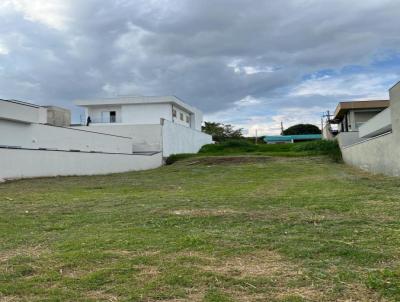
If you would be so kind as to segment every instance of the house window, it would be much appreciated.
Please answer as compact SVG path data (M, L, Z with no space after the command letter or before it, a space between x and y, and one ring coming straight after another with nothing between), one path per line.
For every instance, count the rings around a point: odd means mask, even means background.
M184 117L183 113L180 113L180 120L184 121Z
M110 111L110 123L116 123L116 111Z
M190 118L187 114L186 118L186 122L189 123L190 123Z
M172 111L172 114L175 119L177 116L177 112L174 108Z

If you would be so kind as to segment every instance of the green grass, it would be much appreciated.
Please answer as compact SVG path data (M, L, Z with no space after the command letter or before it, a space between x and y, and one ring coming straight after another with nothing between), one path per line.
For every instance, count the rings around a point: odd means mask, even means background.
M262 155L292 157L323 155L327 155L336 161L341 161L341 154L340 149L336 141L329 141L325 140L306 142L291 144L260 144L256 145L245 140L231 140L216 144L209 144L202 147L198 154L207 156L211 155L215 156L222 155L240 155L247 154ZM190 155L177 155L182 157L186 158Z
M31 179L0 184L0 301L332 301L343 300L359 301L400 300L400 179L370 175L321 157L201 157L187 159L155 170L103 176Z

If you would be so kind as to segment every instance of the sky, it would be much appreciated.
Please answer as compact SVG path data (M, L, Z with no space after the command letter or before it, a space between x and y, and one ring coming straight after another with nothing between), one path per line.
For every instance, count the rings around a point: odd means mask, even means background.
M280 121L286 127L298 123L312 123L319 125L322 112L334 109L339 101L357 99L387 99L390 87L400 80L400 0L285 0L57 0L0 0L0 98L21 100L43 105L56 105L72 109L77 121L80 113L73 105L73 100L128 95L174 95L204 111L205 120L232 124L244 128L247 135L280 133Z

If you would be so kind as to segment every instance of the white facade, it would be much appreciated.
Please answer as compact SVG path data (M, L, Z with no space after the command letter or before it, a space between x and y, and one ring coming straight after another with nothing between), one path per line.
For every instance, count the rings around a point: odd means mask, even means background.
M164 157L174 154L183 153L197 153L204 144L212 143L212 136L201 132L201 128L203 120L202 112L195 108L186 104L174 96L166 96L164 97L128 97L94 100L85 100L75 101L76 104L85 108L85 121L89 116L92 123L88 126L79 126L78 129L92 130L116 135L129 136L132 140L132 147L133 151L149 150L162 152Z
M92 124L128 124L133 125L156 124L160 124L161 119L169 121L190 128L201 131L201 126L203 121L203 117L201 111L183 102L176 97L172 96L149 97L145 96L137 96L133 97L126 97L92 100L79 100L75 102L77 105L85 108L85 114L84 121L86 122L88 117L90 117Z

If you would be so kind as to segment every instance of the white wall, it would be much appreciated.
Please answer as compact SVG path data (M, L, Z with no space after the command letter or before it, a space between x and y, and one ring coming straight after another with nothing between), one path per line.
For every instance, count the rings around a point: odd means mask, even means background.
M33 106L22 104L16 103L8 101L0 100L0 118L13 120L20 121L28 123L32 123L33 122L38 123L41 119L41 110L38 106L32 105Z
M400 152L399 143L394 138L394 134L390 133L384 135L378 136L350 146L342 148L342 153L343 159L347 164L358 167L364 170L374 173L381 173L393 176L400 176Z
M126 124L140 124L138 125L147 124L160 124L161 118L168 120L172 120L172 104L130 104L128 105L122 105L122 122Z
M61 150L69 150L96 151L103 152L128 153L132 153L132 140L129 138L113 136L68 128L58 127L40 124L28 124L0 119L0 145L17 146L28 148L53 148Z
M100 123L104 122L108 123L110 121L103 121L102 118L102 112L106 112L115 111L116 113L116 122L122 122L122 119L121 106L92 106L94 107L89 107L87 114L91 117L92 123Z
M162 157L161 153L150 155L116 154L54 151L7 149L0 148L0 179L11 179L33 177L65 176L70 175L84 175L105 174L132 171L158 168L162 163Z
M134 152L143 151L162 151L162 127L160 124L148 125L133 125L109 124L107 125L103 124L99 125L93 124L89 127L83 126L74 127L74 128L94 131L111 134L125 136L131 138L131 147Z
M390 107L389 107L374 116L362 125L359 127L359 131L360 137L366 138L375 136L390 131L392 127L391 122L391 112Z
M340 147L345 147L354 144L363 140L365 139L361 138L360 139L359 132L357 131L351 131L349 132L339 132L336 138L338 141Z
M164 121L162 130L163 152L163 156L166 157L172 154L187 153L197 153L203 145L212 143L212 137L209 135L199 131L167 121Z

